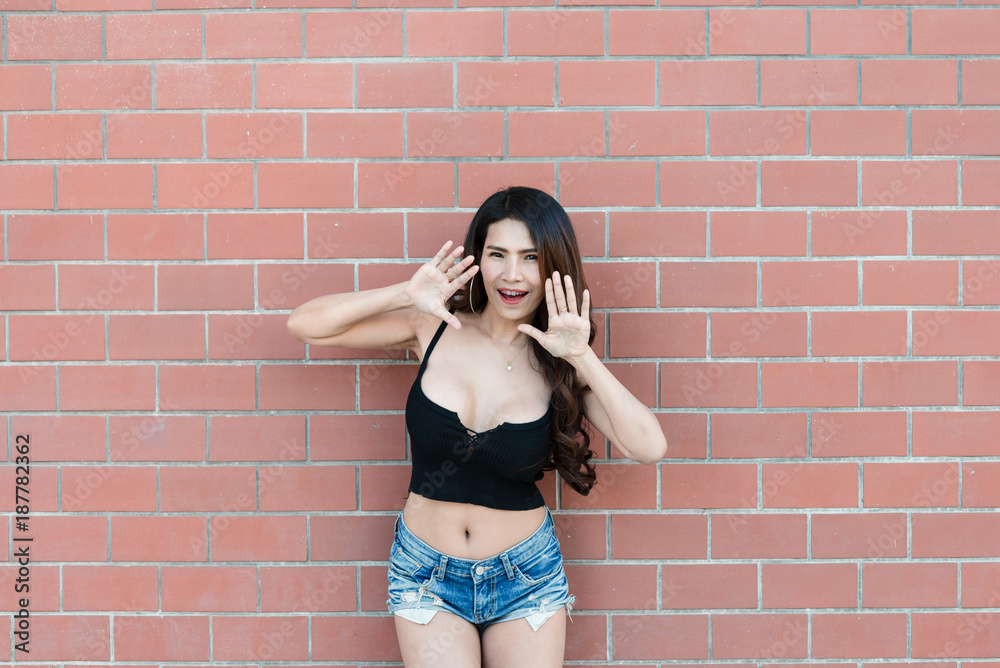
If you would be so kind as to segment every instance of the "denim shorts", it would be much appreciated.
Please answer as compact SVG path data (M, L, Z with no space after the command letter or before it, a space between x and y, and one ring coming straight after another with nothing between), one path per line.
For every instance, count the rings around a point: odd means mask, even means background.
M544 521L532 535L502 553L482 560L468 560L440 553L410 532L405 524L401 512L397 520L388 569L389 593L388 610L403 618L421 624L427 624L439 610L450 612L475 625L480 630L493 623L523 618L536 630L563 606L570 610L575 598L569 595L559 544L550 513L547 508Z

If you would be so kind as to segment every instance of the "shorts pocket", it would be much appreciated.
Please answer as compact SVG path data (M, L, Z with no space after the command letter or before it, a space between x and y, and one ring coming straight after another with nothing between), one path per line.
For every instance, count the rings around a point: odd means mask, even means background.
M544 583L554 578L563 572L562 559L558 544L554 539L550 545L514 565L514 570L518 578L525 584L534 586Z
M391 551L389 563L389 569L390 573L395 573L406 579L421 580L421 581L429 579L433 574L433 569L423 564L405 552L398 542L394 542ZM423 569L424 573L420 573Z

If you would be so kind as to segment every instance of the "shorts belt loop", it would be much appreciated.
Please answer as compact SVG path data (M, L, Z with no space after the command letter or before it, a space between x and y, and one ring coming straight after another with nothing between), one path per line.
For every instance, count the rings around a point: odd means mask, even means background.
M512 567L508 556L506 552L500 554L499 557L504 567L504 569L509 580L514 581L514 572Z
M442 555L437 571L437 579L442 582L445 578L447 568L448 560L448 556Z

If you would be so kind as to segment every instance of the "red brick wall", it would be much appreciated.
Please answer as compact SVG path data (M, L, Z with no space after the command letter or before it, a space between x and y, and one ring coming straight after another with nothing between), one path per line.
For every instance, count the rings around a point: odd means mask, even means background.
M459 238L472 210L491 191L510 184L536 185L569 207L583 246L599 312L598 349L619 376L658 413L672 448L660 466L633 465L601 447L600 484L588 498L557 491L551 478L543 484L556 513L577 609L568 633L567 659L573 665L657 663L997 666L976 660L1000 656L1000 8L914 3L588 3L259 0L3 0L0 426L6 431L8 462L17 458L17 435L30 436L29 531L19 531L13 466L4 466L1 526L12 538L30 537L30 659L56 663L308 662L362 665L399 659L385 608L385 559L408 475L401 407L415 367L399 354L306 348L284 330L286 312L314 295L402 281L448 237ZM0 606L18 611L16 564L0 568ZM0 638L0 657L29 658ZM28 542L8 541L6 559Z

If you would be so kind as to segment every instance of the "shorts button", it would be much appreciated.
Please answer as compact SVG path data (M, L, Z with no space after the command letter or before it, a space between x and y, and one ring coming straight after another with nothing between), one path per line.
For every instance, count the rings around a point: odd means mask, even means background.
M485 572L485 568L482 566L478 566L475 570L476 574L481 576Z

